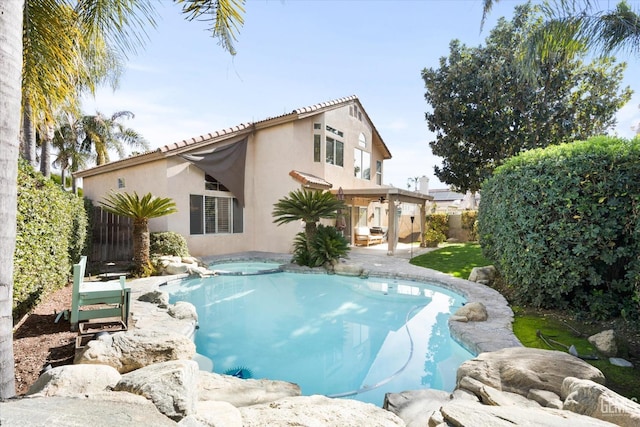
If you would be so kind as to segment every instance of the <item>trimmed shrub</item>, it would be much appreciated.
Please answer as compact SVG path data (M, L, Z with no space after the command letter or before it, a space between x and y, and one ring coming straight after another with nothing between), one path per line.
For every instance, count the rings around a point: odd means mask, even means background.
M637 315L638 287L640 274L640 139L628 140L609 137L596 137L585 141L529 151L510 159L483 185L479 213L479 235L484 255L495 263L507 283L514 288L518 302L544 308L573 308L590 312L594 317L603 318L620 315Z
M478 210L467 210L462 212L461 217L462 228L468 232L469 239L472 241L478 241L478 231L477 224Z
M426 215L425 234L424 232L425 242L428 247L434 247L443 242L447 239L447 234L449 229L448 220L448 215L445 213L433 213Z
M18 178L17 215L16 221L17 227L16 246L14 256L14 290L13 302L14 318L18 318L40 301L43 296L66 285L71 273L71 265L79 260L80 255L83 251L87 232L87 217L85 213L82 199L70 193L64 191L52 181L44 177L21 159L19 163Z
M150 234L150 253L152 256L159 255L168 255L185 257L189 255L186 239L180 234L173 232L155 232Z

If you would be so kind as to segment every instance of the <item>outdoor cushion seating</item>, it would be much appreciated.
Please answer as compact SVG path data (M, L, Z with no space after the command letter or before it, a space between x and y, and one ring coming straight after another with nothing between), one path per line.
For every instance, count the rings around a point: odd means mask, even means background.
M355 234L354 236L355 244L364 244L368 246L371 244L378 244L383 242L384 238L384 234L371 234L369 227L364 226L360 226L355 229Z
M73 282L72 303L70 321L72 330L77 330L79 322L95 319L119 318L123 326L126 330L128 322L130 303L130 295L131 289L126 285L125 276L120 276L119 281L99 282L83 282L86 266L86 256L82 256L80 262L73 265Z

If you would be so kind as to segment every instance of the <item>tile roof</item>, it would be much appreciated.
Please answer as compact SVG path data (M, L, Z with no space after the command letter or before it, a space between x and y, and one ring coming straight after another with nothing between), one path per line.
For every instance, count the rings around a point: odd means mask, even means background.
M115 161L102 165L76 172L74 176L80 177L93 175L110 170L116 170L127 165L142 163L156 159L160 156L165 157L191 150L197 148L199 144L207 145L217 139L226 140L230 138L254 131L254 130L301 118L314 113L339 107L352 102L357 102L366 117L379 141L387 159L391 159L391 154L372 121L362 106L357 96L353 95L296 109L289 113L264 119L259 121L244 123L228 128L162 146L155 150Z
M311 174L294 170L293 170L288 174L300 182L305 186L315 188L321 188L330 189L333 185L329 182L321 178Z

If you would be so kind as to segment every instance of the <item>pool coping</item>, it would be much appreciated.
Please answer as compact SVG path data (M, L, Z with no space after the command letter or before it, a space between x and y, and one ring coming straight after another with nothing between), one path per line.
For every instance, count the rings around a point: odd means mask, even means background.
M413 265L406 259L383 255L351 252L343 262L360 265L363 269L363 274L373 277L401 279L437 285L461 295L469 302L482 302L487 309L488 320L480 322L464 322L449 320L450 335L465 348L475 355L510 347L524 347L514 334L512 324L514 315L505 298L497 291L487 286L455 277L430 269ZM255 251L203 257L202 261L207 264L237 261L264 261L282 263L284 271L321 274L327 273L324 268L311 268L291 264L291 255L287 254Z

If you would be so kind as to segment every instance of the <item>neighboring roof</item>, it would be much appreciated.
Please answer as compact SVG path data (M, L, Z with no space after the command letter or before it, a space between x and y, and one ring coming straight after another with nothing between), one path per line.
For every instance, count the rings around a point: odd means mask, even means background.
M105 164L73 173L74 177L85 177L144 163L188 152L213 143L233 142L245 135L258 130L312 116L353 103L357 103L367 120L371 125L374 136L373 141L382 151L385 159L390 159L392 155L356 95L316 104L306 107L296 109L289 113L255 122L245 123L204 135L187 139L160 147L156 150Z
M295 179L300 182L306 187L310 188L325 189L330 189L333 185L327 181L321 178L311 174L294 170L293 170L288 174Z
M442 201L448 201L461 200L464 198L464 194L453 191L449 189L430 189L429 192L435 202Z

